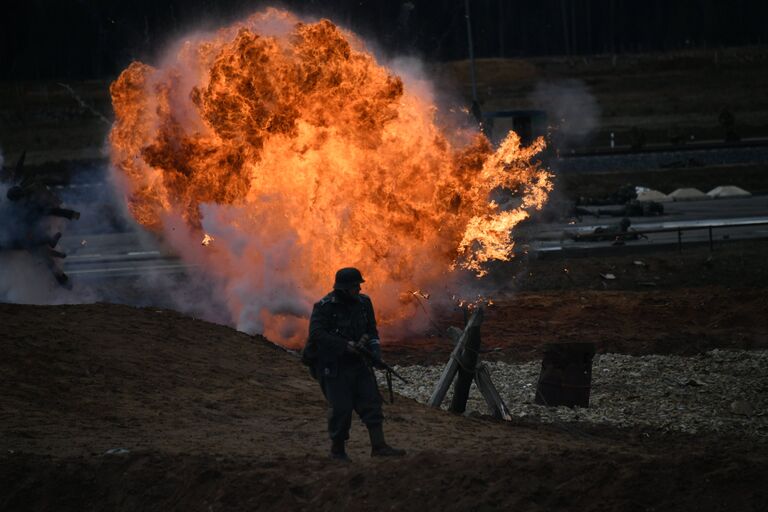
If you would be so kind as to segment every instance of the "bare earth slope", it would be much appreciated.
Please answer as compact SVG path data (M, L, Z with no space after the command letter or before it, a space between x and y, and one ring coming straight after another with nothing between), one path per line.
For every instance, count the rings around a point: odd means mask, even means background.
M386 408L390 441L410 450L405 460L374 460L368 457L364 429L354 424L351 445L352 465L334 463L325 459L324 405L319 391L295 357L259 338L168 311L104 304L73 306L0 305L0 510L337 510L341 509L386 510L762 510L768 501L768 446L744 439L663 434L651 431L596 429L588 432L567 426L535 426L450 415L401 398ZM115 447L130 451L121 455L104 454Z
M768 318L765 314L767 293L764 289L749 288L733 289L715 286L645 291L619 291L575 290L522 292L495 298L495 303L487 309L482 329L482 346L489 351L482 359L512 362L541 359L543 346L552 342L593 342L598 352L638 355L659 354L694 355L714 349L751 350L768 348ZM384 347L386 357L401 364L445 364L453 348L445 337L431 336L396 341ZM452 319L446 319L447 325L462 326L462 317L457 312Z

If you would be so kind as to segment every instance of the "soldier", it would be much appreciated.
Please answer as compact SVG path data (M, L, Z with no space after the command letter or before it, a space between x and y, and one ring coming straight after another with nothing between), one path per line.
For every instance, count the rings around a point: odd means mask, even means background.
M309 326L309 336L303 355L304 362L309 366L313 376L319 381L322 391L328 403L328 429L331 442L331 459L349 461L345 448L345 443L349 437L353 409L368 429L372 448L370 456L404 456L406 451L391 447L385 442L383 427L382 399L372 370L356 348L356 343L363 342L367 348L376 358L380 358L380 344L373 307L370 298L360 293L360 284L364 282L360 271L355 268L342 268L335 274L334 290L314 305Z

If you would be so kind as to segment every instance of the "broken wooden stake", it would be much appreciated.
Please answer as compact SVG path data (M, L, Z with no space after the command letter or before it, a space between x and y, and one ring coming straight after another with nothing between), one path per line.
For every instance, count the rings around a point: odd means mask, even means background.
M481 342L480 329L483 313L481 308L478 308L480 317L471 327L469 325L465 330L467 333L467 340L459 357L457 373L453 396L449 410L452 412L460 414L465 411L471 385L474 378L478 359Z
M439 407L444 399L447 392L459 368L459 359L466 344L469 338L469 332L472 327L479 326L483 318L483 307L478 307L472 314L469 319L464 330L456 344L448 362L438 382L428 403L431 407Z
M465 410L470 387L473 380L484 398L490 410L495 417L509 421L513 418L493 383L487 368L482 364L478 364L481 343L480 330L484 315L484 311L481 305L474 310L469 318L463 331L454 327L448 328L448 334L455 346L450 358L440 378L428 403L433 407L439 408L454 378L458 375L450 408L452 412L461 413Z
M474 378L476 385L483 396L488 406L494 417L508 421L511 421L512 417L510 412L493 384L489 373L485 365L481 364L477 367Z

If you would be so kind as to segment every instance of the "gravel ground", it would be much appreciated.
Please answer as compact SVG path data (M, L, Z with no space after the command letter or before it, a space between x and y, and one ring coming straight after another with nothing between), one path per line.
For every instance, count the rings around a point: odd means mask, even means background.
M706 432L740 434L768 439L768 351L729 351L717 349L691 357L654 355L636 356L613 354L598 354L594 357L590 408L545 407L534 404L535 389L541 365L540 361L515 364L500 362L485 363L490 371L493 381L513 416L521 419L551 423L561 422L648 428L689 433ZM434 366L395 366L396 370L412 383L407 385L395 380L396 392L426 404L444 366ZM465 414L487 414L489 409L473 383ZM451 402L452 388L443 403L444 409ZM378 371L381 385L385 385L383 377Z

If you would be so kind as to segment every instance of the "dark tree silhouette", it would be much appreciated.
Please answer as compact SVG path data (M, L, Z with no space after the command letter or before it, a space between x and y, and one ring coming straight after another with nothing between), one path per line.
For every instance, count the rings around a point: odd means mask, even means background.
M514 2L510 0L470 0L476 57L500 57L662 51L691 47L708 47L763 44L768 42L768 3L763 0L648 0L641 2L626 0L539 0L535 2ZM0 80L92 78L113 76L133 59L153 60L169 41L194 28L216 28L262 6L264 2L241 0L28 0L24 2L7 2L0 17ZM276 4L307 15L327 17L358 32L375 43L377 51L394 54L414 54L426 59L441 60L463 59L467 57L466 27L464 21L464 0L280 0Z

